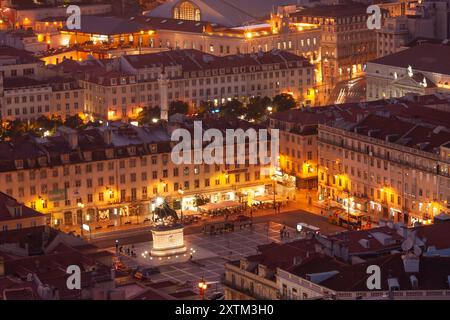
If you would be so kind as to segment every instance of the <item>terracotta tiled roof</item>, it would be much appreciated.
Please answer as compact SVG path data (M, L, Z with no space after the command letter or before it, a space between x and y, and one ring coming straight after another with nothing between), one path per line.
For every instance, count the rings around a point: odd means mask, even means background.
M17 200L2 192L0 192L0 221L13 220L22 219L24 218L43 217L43 214L28 207L27 207L21 203L17 202ZM14 207L20 208L20 213L18 212L18 216L14 216L10 211Z
M420 226L414 228L417 232L417 236L422 239L426 239L426 246L434 246L438 249L445 249L450 248L450 222L445 222L443 223L438 223L430 225Z
M390 66L407 68L411 66L414 73L414 70L429 72L433 72L439 74L443 74L450 75L450 62L448 58L450 55L450 46L438 44L423 44L392 54L376 59L368 63L372 63Z
M366 281L368 276L366 268L370 265L376 265L380 266L381 272L381 290L389 290L387 278L396 278L400 286L400 290L413 290L414 288L411 283L410 275L414 275L418 280L418 290L430 290L449 289L448 278L450 274L450 257L421 257L419 264L419 272L411 273L405 272L402 256L400 253L369 260L367 262L354 265L350 265L342 263L330 257L322 256L315 256L289 271L296 275L306 279L308 274L335 271L339 273L319 283L320 285L333 290L340 291L368 291Z

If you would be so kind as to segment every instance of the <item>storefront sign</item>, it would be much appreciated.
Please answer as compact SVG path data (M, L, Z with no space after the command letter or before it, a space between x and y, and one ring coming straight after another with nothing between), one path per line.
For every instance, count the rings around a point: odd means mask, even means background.
M66 190L64 189L55 189L57 190L52 190L48 192L48 199L51 201L61 201L66 200Z

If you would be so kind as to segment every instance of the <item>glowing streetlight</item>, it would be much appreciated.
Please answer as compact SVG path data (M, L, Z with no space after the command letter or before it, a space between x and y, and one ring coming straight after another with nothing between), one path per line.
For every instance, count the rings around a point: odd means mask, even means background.
M164 203L164 199L161 197L157 197L155 201L156 205L159 206L163 204Z
M201 297L202 297L202 300L204 300L205 292L207 289L207 283L205 282L203 276L202 278L198 285Z

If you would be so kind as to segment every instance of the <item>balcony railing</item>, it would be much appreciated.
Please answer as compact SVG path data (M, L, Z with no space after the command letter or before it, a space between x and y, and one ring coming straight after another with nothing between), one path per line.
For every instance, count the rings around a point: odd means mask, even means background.
M398 159L378 153L374 152L369 153L354 147L328 139L322 138L318 138L319 142L335 146L351 151L368 155L372 157L387 161L392 162L400 166L404 166L419 170L425 172L438 175L445 177L450 177L450 173L446 172L439 171L435 168L431 168L419 165L400 159ZM438 161L440 160L435 160Z
M225 280L227 279L222 279L221 281L222 285L227 287L233 290L241 293L255 299L260 300L267 300L271 299L271 297L267 297L260 295L253 290L247 287L242 287L237 284L230 281Z

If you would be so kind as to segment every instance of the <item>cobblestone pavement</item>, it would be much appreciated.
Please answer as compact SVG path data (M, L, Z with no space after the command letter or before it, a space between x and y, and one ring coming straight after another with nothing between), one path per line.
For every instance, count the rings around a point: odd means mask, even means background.
M209 292L222 291L222 287L220 281L221 277L224 272L224 265L227 261L236 260L244 256L252 255L257 253L257 246L273 242L289 242L301 237L293 228L285 227L289 234L289 238L280 239L280 229L284 226L279 223L269 222L269 229L267 223L262 223L254 224L252 228L248 228L241 230L212 236L201 234L194 234L185 236L185 242L188 249L187 254L183 255L173 256L169 258L151 258L145 253L151 250L151 242L146 242L133 245L137 256L135 259L125 255L120 255L122 261L129 267L134 268L141 266L151 267L156 265L162 273L153 275L149 278L154 281L170 280L183 283L189 280L193 285L192 290L197 291L196 285L202 278L209 283ZM190 252L194 252L192 261L189 261Z

